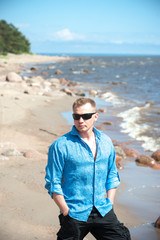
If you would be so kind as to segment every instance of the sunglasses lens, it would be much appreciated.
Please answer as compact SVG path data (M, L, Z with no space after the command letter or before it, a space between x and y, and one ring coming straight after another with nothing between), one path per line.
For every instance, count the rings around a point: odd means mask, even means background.
M82 115L76 114L74 114L72 115L74 120L79 120L81 116Z
M83 114L82 117L84 120L87 120L91 118L93 114L91 113L86 113L88 114Z

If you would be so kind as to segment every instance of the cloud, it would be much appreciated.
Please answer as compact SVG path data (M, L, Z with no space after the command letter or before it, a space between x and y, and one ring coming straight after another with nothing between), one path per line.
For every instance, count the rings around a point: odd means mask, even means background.
M24 28L22 29L30 27L30 24L21 23L18 23L14 25L18 28L22 28L20 29Z
M64 28L66 29L63 29L52 34L51 35L52 40L59 41L70 41L79 40L83 40L86 38L84 37L86 36L75 33L71 32L68 28Z

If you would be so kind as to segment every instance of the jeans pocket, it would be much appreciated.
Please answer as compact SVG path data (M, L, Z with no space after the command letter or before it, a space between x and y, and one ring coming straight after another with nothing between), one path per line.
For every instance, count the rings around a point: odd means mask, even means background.
M74 236L75 232L74 224L73 223L72 219L69 215L63 216L65 215L61 214L59 215L59 219L61 227L60 232L59 230L60 235L64 237L65 236Z
M59 221L61 226L64 222L65 223L68 222L70 218L69 215L63 216L65 215L61 214L59 216Z

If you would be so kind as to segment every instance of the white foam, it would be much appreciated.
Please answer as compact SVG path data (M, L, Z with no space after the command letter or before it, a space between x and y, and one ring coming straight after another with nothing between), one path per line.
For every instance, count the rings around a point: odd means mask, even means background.
M71 73L76 74L81 74L83 72L79 71L74 71Z
M134 192L134 191L139 189L143 189L148 188L146 189L150 189L154 188L152 189L160 188L160 185L142 185L140 186L132 187L128 189L128 192Z
M101 95L101 99L102 98L107 102L109 102L113 104L114 105L121 105L122 107L123 102L117 95L112 93L113 92L108 91L104 93Z
M150 126L144 123L144 124L139 125L136 121L140 119L140 114L141 110L146 109L151 105L147 103L144 107L134 107L126 111L120 113L118 116L119 117L123 118L123 122L119 125L123 128L122 132L126 133L131 137L139 141L143 142L142 145L142 147L146 150L155 151L160 147L156 142L156 140L151 137L143 135L150 127Z
M156 140L151 137L144 136L138 137L137 140L145 142L142 144L142 147L146 150L156 151L156 150L160 148L160 146L158 145Z

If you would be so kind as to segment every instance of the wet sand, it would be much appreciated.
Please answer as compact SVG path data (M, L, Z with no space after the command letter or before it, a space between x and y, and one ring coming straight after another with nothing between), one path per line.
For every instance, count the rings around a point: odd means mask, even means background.
M26 86L25 79L21 82L6 82L5 79L8 72L13 71L19 73L24 67L27 68L26 64L30 63L37 64L35 63L52 62L66 60L65 58L53 57L22 55L18 56L10 55L9 58L0 58L0 117L1 128L0 141L0 214L0 240L16 240L25 239L23 240L43 239L47 240L56 239L56 233L59 227L58 218L59 210L44 188L45 181L44 180L47 157L48 147L56 138L67 132L70 128L66 118L63 117L61 113L71 111L71 107L75 97L62 92L60 85L52 87L51 91L44 92L44 89L38 89L33 86ZM137 205L133 207L127 203L134 197L128 195L128 186L126 185L127 179L127 174L132 174L133 166L133 162L128 161L124 169L120 173L122 182L117 192L115 206L115 211L120 221L124 222L131 230L132 235L132 239L143 239L147 240L147 238L140 238L142 226L144 222L135 210ZM25 157L24 153L32 149L32 156ZM14 150L9 154L9 155L3 153L7 150ZM148 171L144 170L144 174L147 178ZM89 234L86 239L94 239ZM117 139L121 136L117 132ZM138 166L135 171L140 169ZM28 92L25 93L27 87Z

